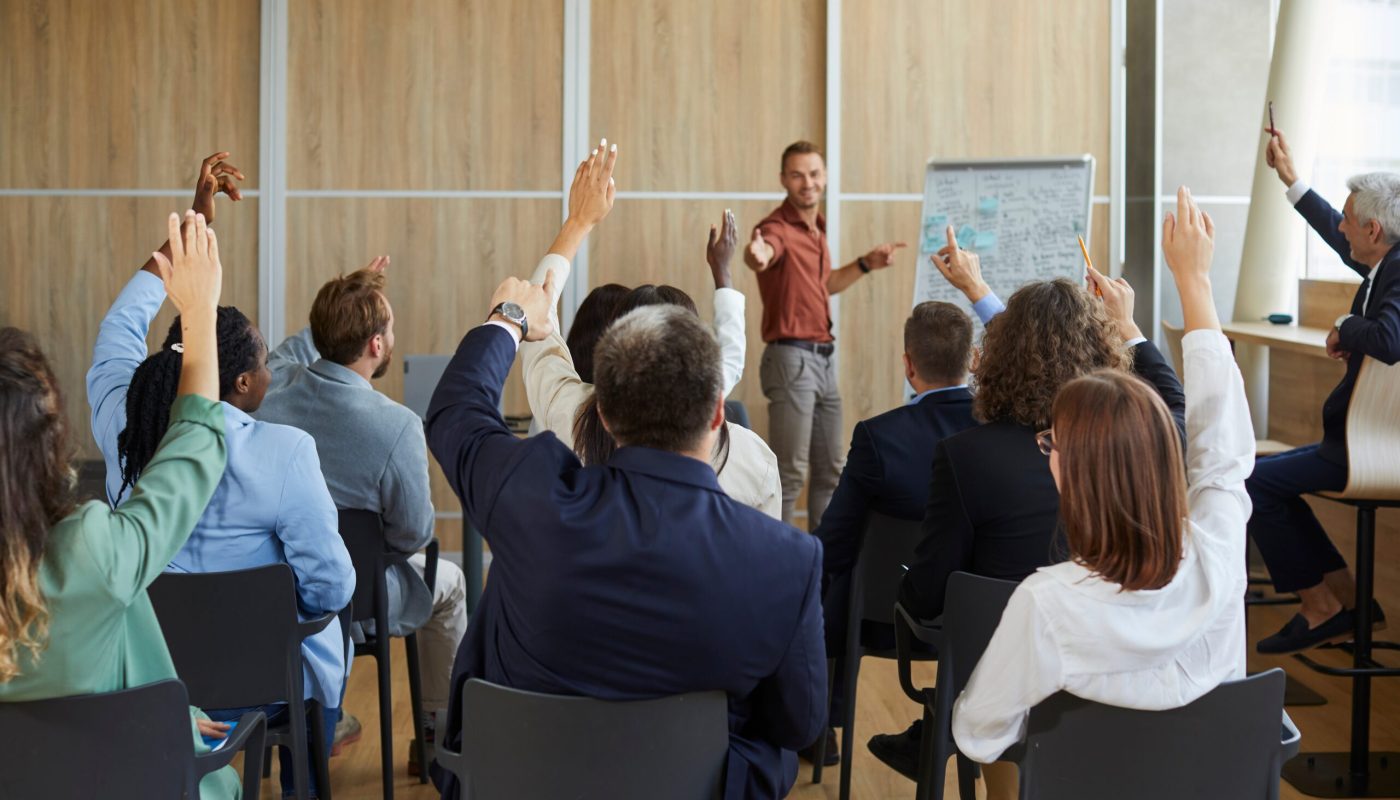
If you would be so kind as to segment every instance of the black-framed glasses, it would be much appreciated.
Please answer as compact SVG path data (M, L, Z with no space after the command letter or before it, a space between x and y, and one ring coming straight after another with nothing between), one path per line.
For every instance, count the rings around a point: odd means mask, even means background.
M1056 448L1052 429L1046 429L1036 434L1036 442L1041 453L1048 457Z

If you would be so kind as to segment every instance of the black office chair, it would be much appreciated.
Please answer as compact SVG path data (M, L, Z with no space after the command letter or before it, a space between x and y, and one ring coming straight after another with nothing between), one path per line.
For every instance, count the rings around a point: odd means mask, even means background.
M191 731L189 700L184 686L177 680L167 680L115 692L0 704L0 798L71 798L100 796L109 800L147 800L151 798L199 798L198 783L202 777L228 765L238 752L244 751L243 780L244 800L258 800L266 717L259 711L245 713L222 746L212 752L196 756Z
M340 531L356 573L356 586L352 601L353 621L361 623L365 641L354 645L354 657L371 656L376 660L380 722L382 789L385 800L393 799L392 687L390 649L388 598L385 573L388 566L406 562L413 554L389 550L384 539L382 519L378 513L365 510L340 510L339 515ZM428 774L428 754L423 726L421 679L416 635L412 633L404 637L416 749L418 758L420 783L426 783ZM430 591L434 588L438 561L439 543L435 538L429 542L424 577ZM365 627L364 622L374 622L373 634Z
M726 400L724 405L726 420L733 423L741 426L747 429L752 429L750 418L745 405L741 400Z
M473 800L555 800L562 797L619 800L650 800L662 795L673 800L714 800L720 796L728 753L728 702L724 691L697 692L650 700L611 702L589 698L556 696L518 690L471 678L462 689L460 711L465 721L461 752L447 751L438 738L436 762L460 779L463 797Z
M850 794L851 766L854 754L854 725L858 678L861 659L865 656L893 659L897 656L894 650L872 648L861 634L865 622L887 625L892 624L899 585L907 566L913 559L914 551L922 537L921 520L904 520L873 512L867 517L858 557L850 579L848 599L844 614L846 621L845 649L841 656L844 676L843 718L835 724L842 729L841 741L842 753L840 784L840 800L847 800ZM824 733L816 743L813 761L812 782L821 783L826 741ZM834 659L829 659L828 709L835 677ZM932 653L915 653L911 657L930 661L937 656Z
M1102 705L1060 691L1030 710L1026 739L1002 757L1019 765L1020 800L1175 800L1186 797L1205 800L1278 799L1282 763L1297 752L1300 735L1283 713L1284 671L1277 669L1223 684L1185 707L1160 711L1145 711Z
M309 797L307 762L315 764L320 799L329 800L331 794L322 706L314 701L304 702L302 642L330 624L337 616L330 612L304 622L299 621L294 576L288 564L276 564L250 569L217 573L163 574L147 589L178 674L188 689L191 704L206 709L240 708L286 703L287 721L269 728L266 738L267 747L281 746L292 754L294 786L299 800ZM307 707L312 718L312 742L307 741Z

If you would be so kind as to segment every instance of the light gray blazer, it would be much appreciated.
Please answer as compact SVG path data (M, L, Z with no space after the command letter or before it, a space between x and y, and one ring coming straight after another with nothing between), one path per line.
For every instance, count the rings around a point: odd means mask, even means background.
M255 418L293 426L308 432L315 440L325 480L335 504L339 509L362 509L381 513L387 546L407 553L424 548L433 535L434 510L431 500L426 446L422 420L413 412L373 388L370 382L346 367L320 358L307 328L285 340L267 359L272 373L272 384ZM390 567L386 573L392 635L410 634L428 620L432 609L432 595L422 578L407 563Z

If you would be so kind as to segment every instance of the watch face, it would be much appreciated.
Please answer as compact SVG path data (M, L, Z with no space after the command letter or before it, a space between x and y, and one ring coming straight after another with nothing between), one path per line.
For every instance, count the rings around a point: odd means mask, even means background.
M500 313L507 318L517 322L524 319L525 315L522 307L512 302L503 302L500 306Z

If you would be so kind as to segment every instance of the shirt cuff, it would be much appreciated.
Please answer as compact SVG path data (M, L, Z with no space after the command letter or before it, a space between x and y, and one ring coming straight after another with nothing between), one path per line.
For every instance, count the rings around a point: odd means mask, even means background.
M557 304L570 275L571 269L571 261L557 254L547 253L538 263L531 278L531 283L538 285L544 285L548 272L553 272L553 280L552 287L553 293L552 302Z
M1125 342L1125 347L1128 348L1134 347L1147 341L1147 338L1143 336L1139 336Z
M723 287L715 289L715 316L719 317L722 313L731 313L742 317L745 309L745 295L738 290L728 287Z
M984 325L1001 312L1005 310L1005 305L994 292L990 292L972 305L973 311Z
M507 331L510 334L517 350L521 342L521 331L514 325L497 320L489 320L482 325L485 326L495 326Z
M1290 205L1296 205L1311 188L1300 178L1287 188L1286 193L1286 197Z

